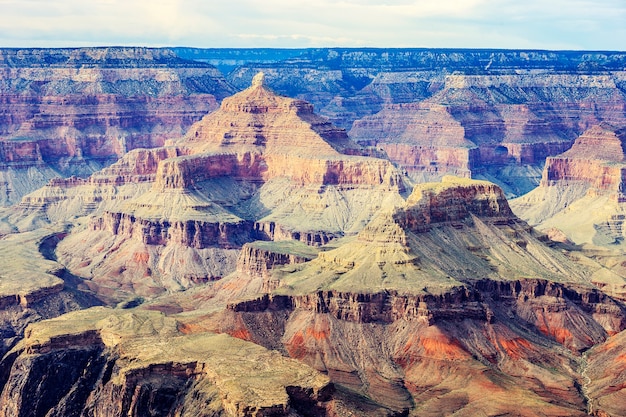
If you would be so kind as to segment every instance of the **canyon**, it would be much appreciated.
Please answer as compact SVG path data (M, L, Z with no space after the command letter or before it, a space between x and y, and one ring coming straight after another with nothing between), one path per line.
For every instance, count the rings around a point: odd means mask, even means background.
M626 152L626 53L582 52L397 49L272 49L117 48L1 49L0 172L4 179L0 229L0 416L476 416L622 416L626 408L623 356L626 321L626 257L623 246L624 167Z

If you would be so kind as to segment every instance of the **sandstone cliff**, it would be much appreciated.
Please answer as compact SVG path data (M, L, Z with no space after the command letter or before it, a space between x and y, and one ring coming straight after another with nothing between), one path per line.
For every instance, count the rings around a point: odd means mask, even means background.
M624 157L624 148L625 138L623 129L607 123L603 123L590 128L576 140L571 149L560 155L547 159L540 186L535 190L513 202L513 207L520 216L541 228L554 228L562 230L569 239L576 243L612 248L618 248L623 241L622 228L624 213L624 181L626 170L626 161Z
M239 251L246 242L296 240L317 247L344 235L357 233L381 207L399 204L405 191L404 179L389 160L367 156L370 152L351 141L344 130L336 128L315 114L308 103L276 95L265 84L261 73L251 87L223 101L222 106L193 125L186 135L159 148L131 150L114 164L84 179L74 177L52 181L45 187L26 196L19 205L6 211L4 227L25 230L51 222L65 222L90 214L59 246L59 259L78 275L91 278L91 289L118 300L134 295L151 297L165 290L176 291L223 277L235 270Z
M391 159L419 181L437 179L446 174L479 176L499 183L509 196L519 196L537 186L545 158L559 154L571 147L573 140L592 125L602 121L624 124L624 54L536 51L380 49L318 49L301 51L300 56L270 63L258 55L250 56L250 62L232 71L228 77L232 84L242 88L260 68L268 74L268 84L277 91L310 101L320 113L338 125L350 130L350 136L358 142L381 146L388 152ZM212 51L205 51L206 57L210 59Z
M380 214L354 238L336 244L338 248L321 252L315 260L273 271L271 278L276 289L262 288L271 293L244 301L231 301L226 311L212 318L191 321L192 326L210 328L281 351L328 374L337 385L372 398L380 407L411 415L473 415L477 413L586 416L587 396L579 389L584 378L577 371L583 351L626 329L624 304L607 296L588 282L595 269L574 264L566 255L543 244L547 240L513 215L500 188L485 182L447 178L443 183L418 185L404 207ZM215 294L206 300L223 301Z
M332 416L332 386L326 377L299 363L256 345L226 336L213 334L185 335L178 330L176 321L158 313L125 311L100 308L83 311L28 326L25 337L0 363L1 377L4 388L0 396L3 405L0 416L21 415L27 408L33 416L46 415L65 416L86 414L119 416L123 415L196 416L228 415L233 416Z
M109 164L129 150L161 146L166 139L182 135L190 125L207 112L217 108L217 101L234 91L215 68L206 64L182 60L168 50L143 48L79 48L75 49L0 49L0 185L0 204L6 205L18 202L23 195L42 186L51 178L74 175L86 176Z

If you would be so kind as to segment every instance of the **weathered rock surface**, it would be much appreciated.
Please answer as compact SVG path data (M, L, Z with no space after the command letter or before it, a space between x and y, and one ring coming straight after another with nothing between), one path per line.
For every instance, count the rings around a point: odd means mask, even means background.
M0 415L203 415L368 416L513 415L544 416L621 415L621 340L626 324L626 257L608 252L579 252L573 236L552 227L544 236L513 215L505 198L535 180L504 191L488 182L446 177L442 183L420 184L406 200L404 177L381 155L385 153L417 179L446 174L503 178L538 173L544 157L564 151L582 131L587 130L561 158L554 158L544 184L566 204L575 210L574 199L592 190L595 213L607 213L620 204L621 178L610 170L623 164L623 54L471 51L310 50L306 56L276 66L266 61L267 82L258 76L251 87L222 101L222 106L161 147L131 150L114 164L87 178L56 179L2 214L2 233L30 230L53 222L65 222L70 233L37 240L40 250L29 250L25 233L3 237L0 247L6 266L0 274L0 288L10 288L3 299ZM314 106L349 128L362 133L362 144L382 147L367 150L312 111ZM619 214L594 229L605 247L611 235L618 244L622 229ZM43 147L14 147L4 153L13 160L37 161ZM313 104L276 95L266 85L286 75L284 87ZM89 309L30 325L26 324L97 303L94 293L117 309ZM112 66L131 66L122 56L109 56ZM251 68L241 68L230 76L244 80ZM26 257L27 277L13 259ZM85 50L80 62L90 62L96 50ZM32 277L33 287L20 292L22 282ZM515 70L523 60L527 70Z
M570 150L558 156L548 158L539 187L521 198L514 200L513 207L520 217L527 219L530 223L544 229L555 228L561 230L573 243L612 248L618 247L623 243L622 225L624 217L624 180L626 176L626 160L624 156L626 137L623 129L607 123L603 123L592 127L579 137Z
M216 69L209 65L180 59L169 50L142 48L77 48L73 49L0 49L0 204L6 205L18 202L22 196L44 185L50 178L74 175L86 176L112 162L129 150L162 146L165 140L182 135L190 125L207 112L217 108L217 102L234 91Z
M510 197L520 195L537 186L545 157L559 154L568 149L574 140L589 127L602 121L623 124L625 119L624 106L624 54L537 51L376 49L322 49L302 51L301 55L270 63L257 56L250 56L250 63L232 71L227 78L236 86L245 85L260 68L268 74L268 85L280 92L305 99L336 124L350 130L350 136L358 142L378 145L386 150L393 161L404 167L417 180L437 179L446 174L479 176L498 182ZM205 58L210 59L211 51L205 51Z
M77 275L88 277L93 290L122 298L134 294L151 297L165 290L175 291L222 277L235 270L238 253L244 243L259 240L294 240L318 247L337 237L358 232L381 207L400 203L405 189L403 177L388 160L366 156L372 152L352 142L344 130L332 126L327 120L315 115L309 103L276 95L266 87L261 73L250 88L223 100L222 106L193 125L184 137L169 142L165 147L130 151L116 163L86 179L72 178L52 181L48 186L25 197L5 218L5 228L26 229L50 222L65 222L87 214L93 215L59 244L59 258Z
M44 319L55 317L68 312L101 304L100 300L91 293L60 264L53 259L54 246L63 233L48 229L41 229L34 232L5 236L0 239L0 354L2 356L21 339L28 324Z
M190 416L333 416L332 407L333 387L326 377L306 366L256 345L223 335L208 334L184 335L179 331L177 322L158 313L100 308L72 313L56 319L30 325L23 340L0 361L0 372L4 388L0 396L3 405L0 415L62 416L83 415L125 416L129 415Z
M544 238L513 215L500 188L485 182L448 178L443 183L418 185L404 207L379 215L355 237L334 249L321 252L313 261L276 270L272 275L276 289L265 295L244 301L231 301L224 313L192 325L210 328L281 351L327 373L336 384L374 399L381 407L414 415L460 415L520 413L524 415L586 416L586 398L579 390L582 377L577 371L581 352L626 329L625 307L588 283L594 268L577 265L559 251L546 247ZM259 281L252 279L249 283L259 289Z
M584 361L582 362L581 371L583 376L582 389L588 399L588 411L590 415L603 416L618 416L623 415L626 404L624 377L626 370L624 366L624 339L626 333L622 332L610 338L604 343L596 346L585 353Z
M574 139L593 124L607 121L623 125L626 121L624 107L625 97L617 85L624 80L623 73L611 76L553 75L520 74L516 75L447 75L442 90L419 103L386 105L378 114L355 121L349 135L356 140L381 147L388 152L389 157L417 177L437 178L446 173L492 177L503 183L511 194L529 191L536 184L537 178L527 178L525 184L517 179L504 180L512 174L503 170L505 166L527 167L533 171L541 167L547 157L561 153L570 147Z

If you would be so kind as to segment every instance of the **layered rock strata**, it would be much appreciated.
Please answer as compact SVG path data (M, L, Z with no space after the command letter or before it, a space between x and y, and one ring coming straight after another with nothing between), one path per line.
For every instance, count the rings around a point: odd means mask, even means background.
M2 356L18 342L24 335L25 328L31 323L44 319L56 317L68 312L101 304L101 301L65 269L62 265L55 261L52 255L57 242L65 234L60 231L42 229L34 232L6 236L0 239L0 291L0 356Z
M0 49L0 162L0 202L4 205L15 203L25 194L44 185L52 177L76 175L85 176L111 163L130 149L162 146L165 140L181 135L204 114L217 108L217 101L232 93L232 89L217 70L209 65L180 59L170 51L162 49L136 48L79 48L75 49Z
M541 184L537 189L513 202L513 206L517 213L531 223L546 229L554 228L562 231L574 243L606 247L619 247L623 241L622 226L624 215L624 180L626 176L626 161L624 154L626 139L624 129L607 123L603 123L590 128L576 140L571 149L558 156L548 158L543 172Z
M97 278L90 283L95 291L133 293L151 297L164 289L177 290L220 278L235 270L238 253L244 243L256 240L296 240L318 247L337 237L358 232L380 207L401 202L404 189L403 177L388 160L365 156L370 152L351 142L346 133L315 114L308 103L276 95L266 87L261 73L250 88L224 100L220 109L207 115L193 126L184 137L171 141L163 148L132 150L116 163L84 180L75 178L53 181L46 187L25 197L6 219L6 224L19 228L33 227L49 221L69 221L72 217L94 214L83 229L69 235L60 245L60 258L78 275Z
M547 240L513 215L500 188L490 183L448 178L442 183L418 185L404 206L379 215L355 237L331 250L323 251L313 261L273 271L276 288L271 293L245 301L232 301L212 325L214 329L279 350L327 373L336 384L374 399L382 407L411 415L471 415L478 412L581 416L586 414L586 397L578 390L583 377L576 372L583 351L626 329L624 306L588 283L594 269L573 264L567 256L543 244Z
M398 49L375 50L345 49L303 50L299 57L273 63L254 64L257 57L229 74L229 80L235 85L244 85L260 67L268 73L268 83L277 90L312 102L319 112L349 131L355 141L383 147L392 159L419 181L437 179L448 173L489 179L498 182L509 196L520 196L538 185L545 158L563 153L589 126L602 122L624 124L624 55L620 53L589 53L481 50L469 51Z
M384 148L392 159L417 178L436 177L449 172L469 176L488 176L503 181L504 177L511 177L513 167L530 169L525 176L533 176L532 171L542 167L546 157L557 155L569 149L574 139L592 125L603 121L622 124L626 121L623 109L624 97L617 86L624 75L600 76L519 74L490 76L448 75L442 89L419 103L386 105L378 114L355 121L349 135L355 140ZM538 182L538 178L532 178L524 184L513 177L503 183L511 194L529 191Z
M99 308L70 314L60 318L31 325L26 332L26 336L0 363L3 390L0 396L3 406L0 416L18 415L27 408L34 415L76 415L90 413L107 415L256 416L332 416L332 401L333 388L326 377L299 363L258 346L223 335L206 334L186 336L178 331L176 321L154 312L137 312Z

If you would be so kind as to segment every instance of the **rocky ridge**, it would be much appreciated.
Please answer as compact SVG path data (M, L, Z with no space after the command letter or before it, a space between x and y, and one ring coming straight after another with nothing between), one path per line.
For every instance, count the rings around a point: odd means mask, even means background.
M78 48L74 49L0 49L0 163L1 205L8 205L18 202L22 196L44 185L51 178L75 175L86 176L113 162L131 149L162 146L166 139L182 135L190 125L207 112L217 108L219 100L232 93L233 89L216 69L209 65L180 59L169 50L144 48Z
M225 311L195 324L279 350L328 374L335 384L372 398L392 415L443 415L454 412L460 415L521 412L525 415L586 415L587 400L580 392L581 377L577 372L581 352L626 329L623 304L590 285L590 277L603 267L575 264L566 255L545 245L546 237L534 231L512 214L500 188L485 182L448 178L442 183L418 185L403 207L379 215L355 237L335 244L337 248L320 252L315 260L276 269L261 287L255 276L248 284L269 293L258 298L240 289L233 296L249 298L245 301L230 301ZM242 274L216 286L242 285ZM224 303L217 290L204 299Z
M187 135L160 148L132 150L117 163L85 179L76 177L51 181L48 187L30 195L5 218L8 231L28 230L56 220L73 224L70 234L41 235L26 253L14 252L27 234L7 236L6 260L16 255L35 259L46 293L8 291L5 330L18 321L24 325L9 329L0 366L1 401L10 415L29 410L38 415L75 415L102 411L111 415L321 415L397 416L505 414L542 415L621 415L621 339L624 328L624 260L581 252L561 231L538 232L512 214L502 189L488 182L446 177L441 183L420 184L407 197L404 180L387 160L365 157L382 153L356 145L343 132L316 115L308 103L275 95L259 76L249 89L223 101L222 108L195 124ZM560 87L553 90L542 76L505 78L503 54L492 56L494 73L438 77L436 83L417 82L407 89L405 74L385 76L391 84L370 86L386 100L426 93L433 102L388 105L419 112L402 135L429 137L428 169L415 169L411 175L441 175L460 159L455 146L496 163L515 158L519 166L558 149L539 136L563 143L559 131L575 132L588 123L611 118L619 126L619 95L613 113L601 105L599 90L592 92L584 118L574 97L586 97L584 86L599 86L614 99L610 81L591 70L593 77L560 78ZM605 122L581 136L552 169L546 188L570 187L562 201L580 193L595 197L596 204L617 203L621 183L609 170L621 164L621 129ZM558 112L569 114L554 131L538 112L506 101L524 96L545 100L567 97ZM117 309L89 309L25 327L26 323L91 305L93 293ZM377 50L367 59L354 54L362 67L380 64ZM485 167L462 163L455 172L466 176ZM601 236L621 230L617 220L598 228ZM464 65L469 54L459 54L446 65ZM19 275L10 263L6 269L19 290ZM603 175L581 176L590 166L598 166ZM435 150L449 141L456 145L432 157ZM369 95L364 77L352 81ZM339 97L332 105L335 110L350 102ZM390 142L403 130L391 125ZM421 118L435 117L431 128ZM507 138L505 155L500 136Z
M371 152L350 141L346 133L315 114L309 104L277 95L266 87L261 73L250 88L224 100L221 107L193 125L185 136L161 148L133 150L113 165L85 179L72 178L53 181L46 187L25 197L6 219L7 224L19 229L34 227L50 221L66 221L88 214L94 215L83 227L70 234L59 246L59 258L77 275L96 278L89 282L95 292L117 287L122 294L154 295L165 289L174 291L222 277L235 270L239 251L244 243L256 240L295 240L319 246L337 237L357 232L383 206L400 202L405 189L403 178L388 160L364 156Z

